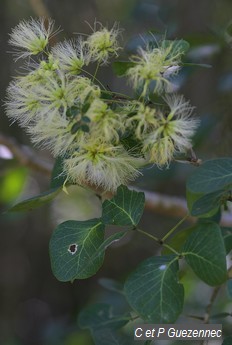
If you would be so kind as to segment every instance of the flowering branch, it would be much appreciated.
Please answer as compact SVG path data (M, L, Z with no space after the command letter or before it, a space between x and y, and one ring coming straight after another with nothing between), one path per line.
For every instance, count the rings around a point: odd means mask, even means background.
M146 209L155 213L172 217L183 218L188 211L186 201L183 197L167 195L155 192L146 191L138 188L134 188L135 190L140 191L145 193L146 204L145 205ZM32 170L40 172L47 176L51 175L53 165L37 157L34 151L25 145L21 145L13 138L0 134L0 144L5 146L9 149L20 164L27 167ZM224 226L232 226L232 217L230 213L224 213L221 220L221 224ZM195 222L196 218L189 216L188 219L189 222Z

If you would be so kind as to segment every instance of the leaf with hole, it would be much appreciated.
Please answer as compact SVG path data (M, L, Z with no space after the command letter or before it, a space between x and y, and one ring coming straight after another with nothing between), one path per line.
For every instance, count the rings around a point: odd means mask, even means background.
M50 241L50 253L52 270L57 279L61 281L68 281L76 279L82 279L87 278L96 273L103 263L104 256L104 252L98 253L104 240L104 226L100 219L92 219L94 220L82 221L67 221L59 225L55 230Z
M94 219L86 221L67 221L59 225L54 232L50 241L50 254L52 270L57 279L61 281L72 281L76 279L85 279L95 274L103 264L104 257L106 248L113 243L121 239L126 233L124 232L118 232L105 240L104 239L104 228L105 228L100 219Z
M34 197L24 200L12 206L11 208L6 211L10 212L18 212L29 211L42 206L53 200L61 191L61 187L57 187L52 189Z
M226 259L226 253L223 239L220 228L217 223L209 222L201 222L195 226L195 229L190 235L186 241L182 249L182 254L185 258L187 262L199 278L209 285L216 286L221 284L225 282L227 278Z
M110 200L105 200L103 204L102 219L104 224L110 224L122 226L130 225L134 225L134 226L138 224L143 213L145 201L144 193L130 190L125 186L120 186L117 190L117 194Z
M144 321L152 323L174 323L182 311L184 298L184 292L183 285L179 283L178 278L179 266L177 257L173 255L167 255L169 256L152 257L142 262L134 272L130 275L125 284L124 290L128 301L131 306L139 315Z

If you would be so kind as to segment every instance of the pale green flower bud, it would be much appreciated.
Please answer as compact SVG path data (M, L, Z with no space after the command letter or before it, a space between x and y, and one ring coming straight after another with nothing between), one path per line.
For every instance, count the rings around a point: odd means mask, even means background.
M118 41L118 37L120 33L120 31L117 24L114 25L110 30L104 27L100 24L95 22L94 32L88 38L86 42L87 48L88 48L89 58L90 61L96 61L102 64L106 64L107 63L110 56L118 56L118 50L120 49ZM100 25L100 29L96 30L97 23Z

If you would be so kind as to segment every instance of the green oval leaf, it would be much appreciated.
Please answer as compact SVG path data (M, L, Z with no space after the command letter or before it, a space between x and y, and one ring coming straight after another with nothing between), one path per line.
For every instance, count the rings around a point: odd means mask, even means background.
M195 193L210 193L221 189L225 189L229 190L232 186L232 158L218 158L220 159L211 160L207 161L200 166L189 178L187 182L187 189Z
M108 238L104 241L104 228L105 228L100 219L93 219L86 221L67 221L59 225L54 232L50 241L50 254L52 270L57 279L61 281L72 281L76 279L85 279L95 274L102 265L106 248L113 243L121 239L127 232L118 232Z
M207 216L211 216L217 212L221 205L223 205L227 199L228 193L223 190L221 190L201 196L200 198L193 203L191 211L191 215L197 217Z
M59 225L54 232L50 241L50 254L52 270L57 279L61 281L72 281L75 279L84 279L94 275L101 266L104 258L104 252L98 252L104 240L104 226L100 219L92 219L94 220L82 221L67 221Z
M143 213L145 201L144 193L140 192L133 191L124 186L120 186L117 190L117 194L110 200L105 200L103 204L102 219L105 224L112 224L121 226L128 225L134 225L134 226L138 224Z
M59 187L52 189L34 197L24 200L13 206L9 209L6 211L11 212L16 212L29 211L36 208L40 207L47 203L51 201L61 192L61 188Z
M184 255L187 262L199 278L209 285L214 286L219 285L225 282L227 278L226 259L226 253L223 239L221 233L220 227L216 223L210 222L203 222L195 225L195 231L191 233L183 247L183 251L182 255Z
M80 114L80 108L76 106L71 106L73 107L68 108L66 112L66 116L69 118L73 118L79 114Z
M73 134L77 133L77 132L81 127L81 121L77 121L79 122L75 122L71 128L71 134Z
M178 282L178 272L179 268L177 258L176 256L170 255L169 256L153 257L148 259L141 263L138 267L129 277L126 281L124 290L128 301L131 306L146 322L163 323L174 323L181 312L183 307L184 293L183 285Z

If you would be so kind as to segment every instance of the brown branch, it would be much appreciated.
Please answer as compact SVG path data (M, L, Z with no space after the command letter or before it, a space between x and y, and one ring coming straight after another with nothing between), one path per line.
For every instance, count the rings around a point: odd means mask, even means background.
M135 188L135 190L140 191L145 193L146 204L145 205L146 209L156 213L162 215L170 217L183 218L188 212L186 200L182 197L172 196L159 193L155 192L145 191L141 189ZM51 175L52 168L52 164L44 161L37 157L35 152L28 147L21 145L13 138L0 134L0 144L5 145L12 153L19 163L33 170L41 172L47 176ZM224 226L232 226L232 215L229 213L224 213L221 220L221 224ZM96 187L88 185L88 187L95 191L97 194L102 194L103 190L97 190ZM190 216L187 220L193 223L196 222L196 218ZM112 193L105 193L108 195L103 195L103 198L108 198L112 197Z
M167 195L155 192L145 191L138 188L133 188L139 191L144 192L146 201L146 209L150 210L158 214L165 215L171 217L183 218L188 213L188 209L187 204L185 198L181 197ZM223 213L220 224L223 226L232 226L232 217L231 213ZM188 221L195 223L197 220L197 218L189 216Z
M221 286L218 286L214 288L212 294L210 298L209 304L206 307L206 311L204 317L204 323L208 324L209 322L210 317L213 305L217 297L220 290Z
M20 145L14 138L8 137L2 134L0 134L0 144L6 146L11 152L21 165L28 167L28 168L42 173L46 175L46 176L50 176L51 174L53 164L46 162L37 157L36 153L28 147L23 145Z

